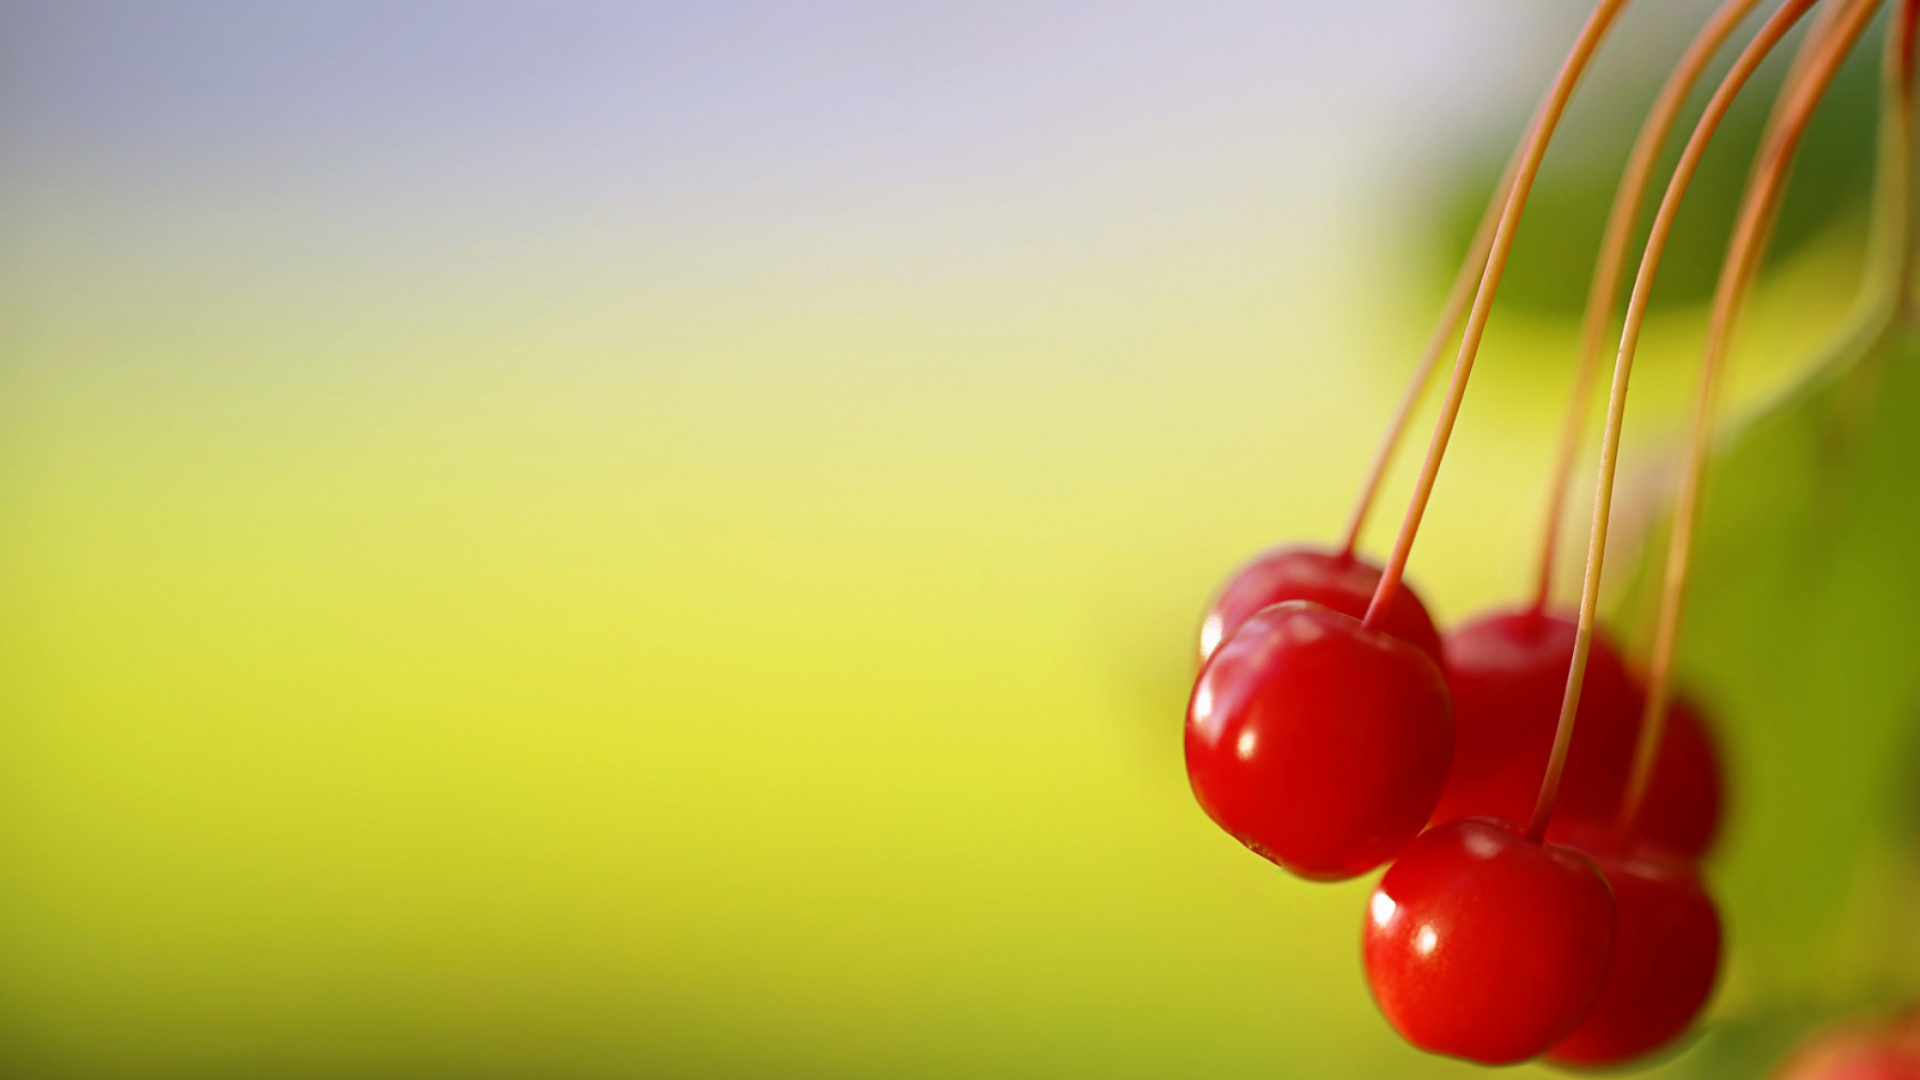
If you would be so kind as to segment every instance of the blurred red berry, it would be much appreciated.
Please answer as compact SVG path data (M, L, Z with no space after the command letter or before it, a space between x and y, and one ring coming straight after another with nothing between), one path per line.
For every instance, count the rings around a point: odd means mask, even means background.
M1689 1028L1709 998L1717 977L1721 951L1721 925L1715 905L1692 869L1685 862L1642 851L1628 855L1597 848L1584 851L1599 867L1613 890L1617 917L1612 957L1600 995L1580 1025L1548 1054L1548 1060L1562 1066L1597 1067L1625 1064L1670 1044Z
M1772 1080L1920 1080L1920 1012L1910 1011L1889 1021L1855 1021L1826 1029L1808 1038L1777 1068Z
M1437 822L1481 814L1524 822L1531 818L1549 758L1567 680L1575 633L1573 618L1525 609L1489 613L1455 628L1446 638L1446 666L1456 724L1455 765L1435 816ZM1616 650L1604 636L1596 633L1586 666L1576 726L1560 788L1558 813L1585 818L1616 803L1631 765L1638 722L1636 691Z

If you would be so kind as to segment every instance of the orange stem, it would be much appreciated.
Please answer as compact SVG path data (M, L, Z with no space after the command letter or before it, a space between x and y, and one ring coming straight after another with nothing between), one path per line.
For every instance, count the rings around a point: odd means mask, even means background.
M1627 0L1599 0L1560 70L1526 138L1520 164L1504 206L1472 306L1437 423L1412 499L1364 620L1366 627L1377 630L1396 594L1464 396L1465 390L1523 210L1546 150L1560 118L1592 56Z
M1710 140L1734 100L1758 66L1816 0L1786 0L1741 53L1716 90L1683 150L1657 211L1629 301L1615 365L1604 432L1580 611L1568 676L1549 761L1527 835L1537 841L1543 839L1553 809L1573 732L1579 697L1593 633L1622 424L1631 372L1652 283L1683 197Z
M1896 211L1892 216L1899 234L1887 242L1893 244L1892 270L1894 294L1893 317L1910 322L1915 302L1913 287L1916 254L1913 179L1916 116L1914 103L1916 38L1920 35L1920 5L1911 0L1904 0L1890 38L1886 64L1893 137L1898 156L1891 173L1897 182L1891 196Z
M1589 402L1605 338L1619 298L1629 244L1662 149L1690 95L1711 60L1739 24L1758 4L1760 0L1725 0L1691 42L1660 91L1641 128L1626 163L1607 220L1591 281L1583 321L1573 386L1551 471L1535 590L1534 611L1543 611L1547 607L1572 468L1586 423Z
M1814 112L1840 68L1878 8L1880 0L1854 0L1846 5L1820 40L1800 79L1785 90L1778 123L1747 188L1717 285L1690 421L1669 545L1660 611L1649 669L1649 685L1634 762L1616 825L1617 834L1625 836L1642 804L1657 758L1670 702L1672 665L1688 582L1708 447L1727 353L1760 261L1797 149ZM1890 36L1890 48L1896 52L1911 36L1912 0L1901 5L1901 23ZM1908 60L1893 60L1903 79Z
M1352 556L1392 460L1446 348L1467 311L1488 256L1500 218L1522 159L1524 149L1538 118L1530 123L1504 168L1480 220L1442 308L1441 314L1429 337L1373 459L1344 532L1342 555Z
M1771 144L1785 119L1792 88L1802 83L1818 54L1820 43L1827 37L1853 0L1841 0L1841 2L1827 4L1818 10L1809 24L1807 32L1791 63L1770 111L1760 142L1761 147Z

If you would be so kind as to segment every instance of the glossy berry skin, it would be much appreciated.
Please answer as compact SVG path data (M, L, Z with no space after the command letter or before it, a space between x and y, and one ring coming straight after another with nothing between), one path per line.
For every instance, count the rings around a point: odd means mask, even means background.
M1782 1063L1772 1080L1920 1080L1920 1012L1909 1012L1888 1022L1858 1021L1823 1030L1810 1037Z
M1565 1067L1594 1068L1624 1064L1658 1050L1679 1038L1691 1025L1704 1006L1717 979L1721 952L1721 927L1716 907L1695 873L1684 862L1646 850L1624 855L1600 849L1585 849L1612 887L1617 915L1613 954L1600 995L1578 1027L1548 1054L1548 1061Z
M1363 620L1382 571L1379 567L1357 556L1304 545L1275 548L1252 559L1230 577L1213 600L1202 623L1199 653L1202 662L1240 625L1260 609L1286 600L1308 600ZM1419 648L1438 663L1441 658L1442 640L1423 604L1408 584L1403 581L1381 627L1387 633Z
M1426 832L1405 849L1372 892L1364 934L1365 965L1375 1000L1395 1030L1419 1048L1489 1065L1511 1064L1534 1058L1560 1042L1579 1024L1601 991L1613 947L1615 908L1609 885L1590 859L1572 850L1528 841L1510 821L1483 817L1453 821Z
M1453 736L1444 678L1429 656L1403 641L1363 627L1359 620L1312 602L1290 601L1261 610L1227 638L1201 670L1190 703L1185 733L1186 762L1193 792L1213 821L1250 848L1302 877L1333 881L1363 873L1390 858L1418 833L1431 812L1449 770Z
M1446 639L1447 673L1454 707L1457 739L1454 769L1435 816L1436 822L1483 814L1522 822L1531 818L1553 742L1575 636L1574 620L1561 615L1520 610L1493 612L1457 627ZM1589 654L1574 735L1560 789L1558 814L1587 818L1615 805L1630 768L1638 722L1636 690L1618 653L1603 635L1596 634Z

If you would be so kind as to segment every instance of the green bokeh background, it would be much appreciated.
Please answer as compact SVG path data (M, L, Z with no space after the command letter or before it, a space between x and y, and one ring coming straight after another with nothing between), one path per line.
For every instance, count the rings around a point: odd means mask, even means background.
M1370 1006L1356 951L1366 880L1326 887L1292 880L1213 829L1188 796L1177 738L1199 606L1233 564L1277 539L1331 537L1444 286L1446 251L1578 9L1402 4L1386 16L1216 5L1047 6L1043 15L956 4L910 16L857 5L799 16L751 6L381 11L9 7L0 321L0 1072L13 1076L1453 1076L1475 1071L1399 1044ZM1904 984L1886 945L1906 910L1898 727L1764 813L1748 763L1792 761L1831 719L1725 716L1736 812L1718 863L1734 949L1705 1047L1671 1065L1678 1075L1739 1075L1824 1014L1897 996ZM1563 303L1621 129L1602 108L1576 113L1551 165L1413 566L1437 614L1452 621L1521 590L1576 318ZM1729 400L1745 416L1776 400L1844 321L1860 278L1872 65L1822 118L1820 157L1753 306ZM1682 288L1649 323L1630 425L1624 528L1652 521L1705 316ZM1665 14L1622 28L1637 45L1595 74L1600 99L1645 100L1642 46L1681 39ZM1786 849L1759 825L1800 816L1815 839ZM1420 98L1492 71L1440 110L1436 138ZM1709 228L1676 255L1683 278L1718 245ZM1702 187L1701 205L1723 208L1739 166Z

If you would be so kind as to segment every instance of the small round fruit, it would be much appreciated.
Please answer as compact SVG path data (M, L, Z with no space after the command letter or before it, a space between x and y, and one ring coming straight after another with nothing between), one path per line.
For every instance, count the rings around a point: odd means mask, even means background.
M1364 935L1365 965L1375 1000L1395 1030L1419 1048L1490 1065L1516 1064L1546 1052L1576 1028L1598 996L1606 975L1614 937L1615 905L1605 878L1587 857L1569 849L1527 841L1518 827L1504 820L1481 817L1450 822L1426 832L1404 850L1372 893Z
M1579 1026L1547 1055L1552 1064L1575 1067L1602 1067L1623 1064L1667 1046L1691 1026L1708 999L1718 975L1722 931L1716 907L1696 875L1686 864L1644 850L1628 855L1597 849L1582 849L1596 862L1613 890L1617 919L1612 959L1600 995Z
M1659 755L1645 796L1630 830L1629 841L1657 846L1693 861L1705 856L1716 839L1724 807L1724 775L1716 742L1699 709L1683 696L1671 704Z
M1290 601L1262 609L1225 640L1202 669L1190 701L1185 734L1186 763L1194 794L1213 821L1250 848L1302 877L1333 881L1363 873L1390 858L1418 833L1430 815L1449 771L1454 736L1444 677L1430 658L1412 645L1364 627L1359 620L1310 601Z
M1688 861L1698 861L1711 849L1723 817L1724 783L1716 741L1695 707L1684 698L1672 703L1651 779L1626 841L1629 846L1656 849ZM1610 798L1596 800L1590 787L1558 802L1548 841L1594 850L1586 841L1616 829L1625 780ZM1644 713L1644 697L1636 690L1635 714Z
M1309 600L1359 619L1364 618L1381 574L1381 568L1357 556L1303 545L1274 548L1247 562L1228 579L1211 603L1202 624L1198 653L1202 662L1241 624L1262 608L1288 600ZM1441 659L1441 638L1423 604L1408 583L1402 582L1382 624L1383 631L1424 651L1438 663Z
M1772 1080L1920 1080L1920 1011L1911 1011L1888 1021L1853 1021L1817 1032L1783 1061Z
M1435 816L1436 822L1483 814L1518 821L1530 820L1549 758L1572 655L1576 624L1570 617L1527 610L1493 612L1461 625L1446 637L1446 666L1455 716L1457 741L1454 768ZM1635 689L1618 653L1602 634L1595 633L1585 671L1576 726L1560 788L1560 813L1579 814L1582 808L1615 805L1630 768L1638 722Z

